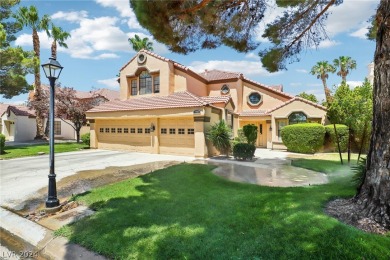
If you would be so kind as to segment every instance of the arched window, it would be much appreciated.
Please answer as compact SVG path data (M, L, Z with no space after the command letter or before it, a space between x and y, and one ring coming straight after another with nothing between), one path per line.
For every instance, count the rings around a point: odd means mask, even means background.
M288 117L289 121L289 124L306 123L307 121L307 117L305 113L301 112L295 112L289 115L291 116Z
M152 93L152 78L150 74L146 71L142 71L139 77L139 94L148 94Z

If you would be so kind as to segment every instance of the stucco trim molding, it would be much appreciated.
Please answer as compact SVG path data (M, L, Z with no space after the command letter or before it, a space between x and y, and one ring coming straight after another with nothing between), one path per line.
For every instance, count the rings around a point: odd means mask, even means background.
M207 116L202 116L200 117L194 117L194 122L210 122L211 120L211 118Z

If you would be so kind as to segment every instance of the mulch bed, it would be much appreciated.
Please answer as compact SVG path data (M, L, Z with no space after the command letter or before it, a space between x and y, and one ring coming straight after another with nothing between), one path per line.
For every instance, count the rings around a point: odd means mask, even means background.
M390 230L381 225L373 220L365 217L360 216L358 213L360 211L357 204L355 203L353 199L337 199L332 201L331 201L326 205L325 210L326 213L331 216L346 224L351 225L357 228L366 232L379 234L384 235L390 231Z

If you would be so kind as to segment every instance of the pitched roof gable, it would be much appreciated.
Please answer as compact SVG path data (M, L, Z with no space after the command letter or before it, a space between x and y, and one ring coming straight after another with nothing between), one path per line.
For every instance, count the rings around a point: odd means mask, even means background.
M0 104L0 116L7 112L9 113L11 111L17 116L22 116L35 117L35 111L26 106L22 105L16 105L4 104Z
M300 101L308 104L318 108L326 111L327 109L327 108L323 106L313 102L300 97L298 97L296 96L282 104L278 106L267 111L268 115L269 114L291 103L295 101Z
M229 102L231 98L230 96L216 97L213 100L202 97L199 97L189 92L185 91L186 92L177 92L171 95L167 96L157 96L147 97L133 98L123 101L118 100L106 102L99 106L95 107L88 111L88 113L106 112L125 111L148 110L170 108L175 108L198 107L212 105L212 104L224 102L225 104Z

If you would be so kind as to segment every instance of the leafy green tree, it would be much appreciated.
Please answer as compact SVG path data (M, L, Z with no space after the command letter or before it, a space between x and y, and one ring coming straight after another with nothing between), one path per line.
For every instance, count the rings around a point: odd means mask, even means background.
M339 69L337 73L337 75L341 77L343 82L346 82L346 78L349 73L351 69L356 69L356 61L351 58L352 57L345 56L341 56L337 59L334 59L334 66L338 68Z
M40 17L37 8L34 6L27 7L23 6L24 7L20 7L14 15L14 17L19 25L24 28L28 28L32 30L32 35L34 55L34 99L40 101L41 89L40 66L40 43L38 33L39 30L44 30L49 34L48 30L50 22L50 17L47 15ZM36 110L36 122L37 128L36 139L44 138L44 124L43 113L39 110L39 106Z
M223 44L242 52L256 49L258 45L255 39L257 25L263 20L265 11L270 6L267 0L217 1L206 0L196 1L184 1L180 0L166 1L146 1L130 0L130 4L133 9L140 24L150 32L156 40L167 45L171 51L183 53L193 52L201 48L215 48ZM373 118L371 141L370 148L367 159L367 172L362 187L356 197L357 214L372 219L390 229L390 181L388 177L390 164L390 106L389 98L390 94L390 76L389 72L390 56L390 26L390 0L380 0L375 17L378 30L376 34L376 48L374 58L375 68ZM287 61L297 60L300 52L309 46L317 46L326 36L326 32L323 26L330 7L342 4L341 0L318 1L314 0L302 1L291 1L277 0L276 5L287 8L284 13L268 24L263 37L268 38L271 44L269 48L260 52L261 60L265 68L272 72L284 69Z
M253 124L248 124L250 125L244 125L243 127L243 131L246 138L248 144L254 145L257 139L257 132L258 128L257 126Z
M336 69L333 65L330 64L326 61L320 61L315 65L313 66L310 73L313 75L317 76L318 79L322 79L321 80L323 84L326 101L329 105L331 101L331 94L330 90L327 86L326 81L328 78L328 73L333 73L337 70ZM316 103L318 102L317 100Z
M142 39L136 34L135 35L133 38L128 38L129 43L132 45L133 50L138 52L139 51L142 49L149 50L149 51L153 51L153 43L149 41L150 40L146 37Z
M347 125L349 129L348 140L348 162L350 162L351 142L352 132L357 133L367 131L368 123L372 118L372 89L369 82L366 80L364 84L353 89L351 89L347 84L343 83L335 92L334 99L328 109L328 117L332 123L339 123Z
M376 39L377 32L378 28L377 23L375 19L375 15L371 17L368 22L370 23L369 29L366 35L366 37L370 40L375 41Z
M305 92L303 92L297 95L297 96L313 102L316 103L318 103L318 101L315 95L313 94L309 94Z
M222 120L212 125L209 131L207 132L206 137L221 154L225 154L228 155L231 148L231 144L230 141L232 134L231 128L226 124L224 120Z
M2 41L1 46L3 48L9 47L11 42L15 41L16 39L15 34L21 30L21 27L14 20L10 19L12 15L12 8L17 5L19 4L20 0L4 0L0 1L0 22L2 26L2 27L6 33L6 39Z
M20 47L11 47L10 43L15 40L14 34L20 29L15 22L9 19L12 15L11 8L15 5L19 3L19 1L14 1L9 0L5 1L1 1L0 6L0 57L1 55L0 64L0 95L8 99L23 93L27 93L31 88L26 79L26 75L32 72L33 63L32 61L33 53L25 51Z

